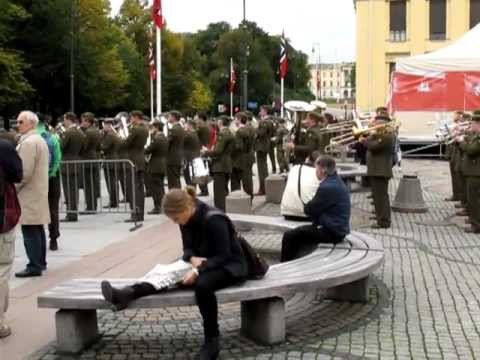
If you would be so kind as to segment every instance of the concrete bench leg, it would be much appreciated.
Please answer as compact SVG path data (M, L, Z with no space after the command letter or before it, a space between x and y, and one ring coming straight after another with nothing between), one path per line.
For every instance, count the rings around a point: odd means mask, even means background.
M279 298L270 298L266 299L246 301L241 303L241 329L243 334L254 341L269 345L281 343L285 341L285 304L283 299Z
M82 351L86 347L98 339L99 336L96 310L58 310L55 316L57 341L58 345L58 351L62 353L77 353Z
M369 288L368 277L349 283L338 286L327 290L326 297L328 299L340 301L361 302L367 303L368 299L368 292Z

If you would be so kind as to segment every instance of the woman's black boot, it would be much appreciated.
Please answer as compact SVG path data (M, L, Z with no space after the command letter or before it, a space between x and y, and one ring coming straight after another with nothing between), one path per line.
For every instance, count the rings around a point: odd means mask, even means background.
M114 305L116 310L119 311L124 309L128 307L128 305L131 301L135 300L135 293L133 288L129 286L119 289L113 287L109 281L101 281L101 287L102 293L106 301L107 301Z
M220 346L219 337L213 337L211 338L207 338L206 337L205 342L200 351L195 357L194 359L197 360L216 360L218 357L220 350Z

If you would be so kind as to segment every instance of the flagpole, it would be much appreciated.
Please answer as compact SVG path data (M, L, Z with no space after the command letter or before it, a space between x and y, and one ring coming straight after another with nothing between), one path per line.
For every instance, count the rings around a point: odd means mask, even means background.
M161 63L162 65L161 52L161 30L157 25L156 27L156 62L157 66L156 79L156 92L157 112L157 116L160 116L162 112L162 106L161 89L162 81L161 83L162 73L162 68Z
M150 76L150 107L151 119L153 122L154 116L154 81L151 75Z
M231 83L232 85L233 63L233 58L231 58L230 67L230 85L229 83L230 91L230 115L233 120L233 91Z
M282 76L281 81L281 116L283 119L284 113L284 79Z

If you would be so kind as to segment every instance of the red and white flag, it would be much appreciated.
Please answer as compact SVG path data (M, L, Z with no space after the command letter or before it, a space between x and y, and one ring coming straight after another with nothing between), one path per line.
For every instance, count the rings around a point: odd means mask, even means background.
M283 32L282 34L281 41L280 62L280 76L282 79L286 76L288 69L288 64L287 47L287 43Z
M153 20L156 25L159 29L163 29L163 28L165 21L164 17L163 17L161 0L154 0L153 3L152 10L152 14Z
M233 63L233 59L231 59L230 73L229 90L230 93L233 93L235 89L236 83L236 74L235 69Z
M155 59L153 49L153 45L151 41L149 43L148 58L150 79L155 81L156 77L156 70Z

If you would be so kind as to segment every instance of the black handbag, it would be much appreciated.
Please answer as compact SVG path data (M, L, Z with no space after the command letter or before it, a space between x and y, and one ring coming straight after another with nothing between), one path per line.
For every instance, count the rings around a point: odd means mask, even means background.
M243 251L246 260L247 266L247 280L259 280L263 278L266 274L268 272L269 266L268 264L262 256L258 254L255 250L242 235L237 232L232 222L228 216L224 213L220 211L208 211L205 217L205 220L214 215L218 215L224 217L229 225L231 233L234 237L239 243Z

